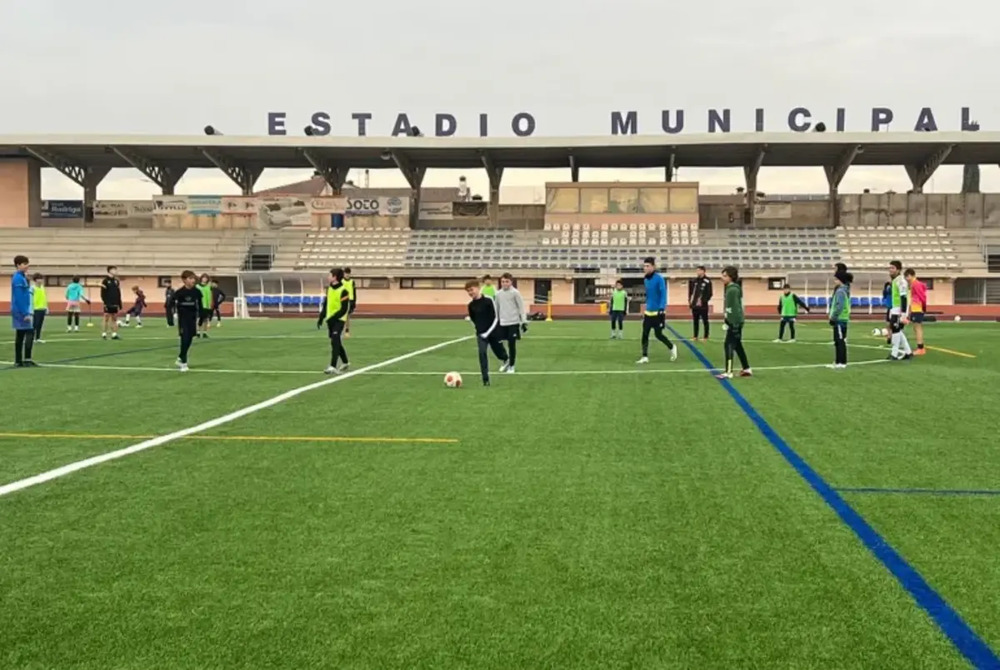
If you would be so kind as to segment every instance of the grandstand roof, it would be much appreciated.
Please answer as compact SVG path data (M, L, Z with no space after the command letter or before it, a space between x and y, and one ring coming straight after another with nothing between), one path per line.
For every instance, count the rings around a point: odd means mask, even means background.
M27 157L41 151L82 167L128 168L133 166L115 149L131 152L157 164L210 169L218 166L205 152L216 154L237 165L267 168L314 168L307 155L333 165L355 168L393 168L392 151L416 168L482 168L484 153L499 168L549 168L570 166L618 168L664 166L672 156L676 167L739 167L754 163L761 148L766 150L761 165L780 166L836 165L844 154L860 144L862 152L853 158L853 165L922 165L943 149L952 149L944 158L943 164L1000 164L1000 132L784 133L734 133L647 136L485 138L387 137L296 137L89 135L0 135L0 158Z

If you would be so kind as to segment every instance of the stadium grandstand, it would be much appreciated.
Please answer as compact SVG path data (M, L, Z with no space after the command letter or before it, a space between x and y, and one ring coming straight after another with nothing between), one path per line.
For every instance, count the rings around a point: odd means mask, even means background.
M668 310L685 312L687 282L697 266L706 265L714 275L725 264L739 265L750 312L771 317L776 293L786 281L815 305L824 304L830 292L829 270L838 260L849 264L859 278L853 296L855 307L879 313L885 263L898 257L929 284L932 312L974 318L1000 317L1000 193L924 194L923 187L941 164L976 166L1000 163L1000 133L956 133L691 135L662 140L639 137L588 139L315 138L153 137L0 137L0 248L27 255L52 286L66 285L75 274L95 288L107 265L117 265L130 282L144 287L154 312L165 280L188 268L211 273L235 300L239 316L300 314L318 305L326 271L333 266L351 266L364 297L361 315L461 315L466 297L460 289L467 277L512 271L536 309L564 317L599 316L599 304L617 279L623 278L637 310L642 297L641 259L652 254L668 279ZM765 196L757 191L757 173L762 166L824 167L830 193L809 198ZM498 200L504 168L569 168L573 180L546 184L545 204L508 206ZM838 185L851 165L904 165L913 185L908 193L839 193ZM109 201L98 199L99 183L112 169L137 168L163 191L149 200ZM746 187L730 195L704 195L696 182L675 181L678 169L689 167L743 167ZM491 188L487 200L470 199L462 189L423 187L427 168L485 169ZM175 185L188 168L218 167L240 187L241 196L176 195ZM580 167L655 167L665 169L662 182L580 182ZM397 166L411 188L369 190L346 181L348 168L381 168ZM39 181L42 167L57 169L82 187L84 198L76 201L42 200ZM315 177L279 188L253 189L265 168L312 168Z

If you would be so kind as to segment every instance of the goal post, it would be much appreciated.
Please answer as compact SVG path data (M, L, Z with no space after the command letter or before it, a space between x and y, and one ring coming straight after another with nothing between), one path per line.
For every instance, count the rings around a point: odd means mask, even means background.
M243 271L237 275L237 295L234 300L234 306L237 318L265 317L271 314L290 314L315 315L321 306L327 281L327 273L302 271L298 272Z

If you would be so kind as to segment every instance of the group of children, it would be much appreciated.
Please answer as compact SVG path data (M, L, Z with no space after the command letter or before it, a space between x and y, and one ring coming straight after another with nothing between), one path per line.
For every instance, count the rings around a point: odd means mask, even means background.
M528 328L525 304L510 273L503 273L498 292L489 275L466 283L465 289L470 298L467 315L476 332L483 385L490 386L488 351L501 361L500 372L514 374L518 342ZM925 354L922 324L926 313L927 288L910 268L904 272L900 261L889 263L889 279L884 288L890 360L899 361ZM213 316L221 326L221 306L226 296L207 273L199 277L192 270L181 273L183 287L175 291L168 279L164 303L169 327L176 317L180 339L179 370L188 370L188 353L194 338L207 338ZM49 304L42 274L36 274L28 280L29 259L21 254L14 259L15 271L12 281L11 310L15 339L15 366L34 367L33 345L41 339ZM348 369L349 363L343 339L350 336L350 316L357 306L357 292L349 268L331 270L317 326L327 325L331 346L331 362L324 372L336 375ZM717 376L728 379L734 377L734 358L739 358L741 378L753 375L741 338L745 319L738 269L728 265L721 274L724 291L725 369ZM666 283L656 269L654 257L644 259L645 298L639 364L648 364L651 333L670 351L670 361L677 361L679 349L666 335ZM834 290L829 303L828 320L832 328L835 354L832 369L847 368L847 337L851 314L851 287L854 278L844 263L837 263L833 277ZM122 308L122 296L116 266L109 266L100 286L103 315L102 338L118 339L118 315ZM777 305L780 321L777 342L784 342L787 328L790 342L796 342L795 323L800 310L812 311L787 283ZM706 341L709 333L705 312L712 286L701 266L696 279L689 283L689 301L694 319L694 340L698 339L699 324L703 324ZM65 290L68 331L79 331L81 303L92 304L77 276ZM619 279L609 299L612 339L623 339L623 327L629 297ZM139 328L146 303L144 292L136 285L134 305L126 312L124 326L134 317ZM917 351L912 350L903 329L913 322L917 340Z
M528 330L527 311L523 298L514 284L513 275L504 272L501 276L499 292L493 284L489 275L484 276L482 283L475 279L466 282L465 289L470 299L467 308L468 318L476 333L479 363L483 386L490 386L488 350L492 351L501 364L499 369L501 373L514 374L517 356L517 343Z
M885 286L883 302L886 306L887 344L892 345L889 360L900 361L924 354L923 322L927 309L927 286L917 279L915 270L907 269L904 273L900 260L889 263L889 281ZM748 377L753 375L742 341L742 334L745 318L738 268L729 266L722 271L724 292L725 368L718 376L726 379L734 377L734 358L738 358L741 365L739 376ZM638 363L648 363L648 345L651 331L669 349L672 361L677 359L677 348L664 333L666 297L665 280L655 269L655 259L646 257L644 264L646 297L641 341L642 353ZM834 362L828 368L843 369L848 365L847 337L851 314L851 288L854 278L844 263L836 263L833 277L834 290L829 302L828 321L832 329L834 349ZM696 278L689 282L688 302L692 312L694 332L692 340L709 339L708 302L712 296L712 288L704 267L699 265ZM791 344L796 341L796 322L800 309L811 314L811 308L785 284L778 300L779 330L775 343L784 342L787 330ZM624 321L628 303L628 295L620 279L615 285L608 302L611 322L611 339L622 339ZM904 330L911 322L914 326L917 340L917 351L912 351ZM704 327L704 338L699 338L700 326Z
M173 327L176 316L182 351L177 362L180 369L187 370L187 353L192 341L197 337L207 338L213 316L221 326L221 306L227 297L207 273L199 278L192 271L185 271L181 276L184 287L175 292L167 281L165 306L168 326ZM15 367L38 367L32 359L34 344L45 342L42 338L44 324L49 311L47 292L43 277L39 272L28 278L30 262L26 256L19 255L14 258L15 272L12 279L11 304L12 325L15 332ZM124 314L124 323L118 320L124 304L117 266L108 266L100 284L100 298L102 306L102 339L119 340L119 325L129 326L133 317L138 328L142 328L142 314L147 305L145 293L139 286L131 287L135 302ZM74 276L65 291L67 332L79 332L82 303L92 304L79 277Z

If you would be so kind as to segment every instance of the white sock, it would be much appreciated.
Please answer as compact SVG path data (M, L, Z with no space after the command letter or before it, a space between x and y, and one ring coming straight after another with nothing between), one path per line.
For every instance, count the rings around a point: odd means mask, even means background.
M905 334L906 333L900 332L899 335L902 346L903 352L906 355L912 355L912 350Z
M891 351L891 356L894 358L898 358L900 350L900 345L901 333L893 333L891 336L891 342L892 346Z

